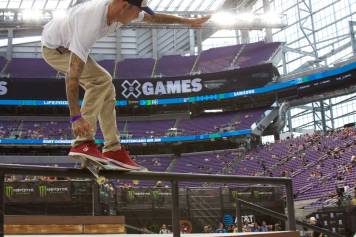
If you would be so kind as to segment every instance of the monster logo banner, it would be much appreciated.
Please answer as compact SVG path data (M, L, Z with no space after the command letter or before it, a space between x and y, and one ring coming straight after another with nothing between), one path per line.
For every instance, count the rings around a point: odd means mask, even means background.
M71 197L70 193L71 189L70 183L66 182L47 182L45 183L41 183L37 186L39 199L42 200L46 202L62 202L71 201Z
M5 201L9 203L22 203L55 202L62 202L71 201L71 186L69 182L45 182L41 183L35 182L13 182L5 184Z
M5 186L5 201L10 203L32 202L30 201L35 200L36 196L36 191L33 186L28 183L17 182L15 183L6 183Z
M275 197L275 192L274 188L264 187L263 188L257 187L249 187L245 188L241 187L242 188L234 188L230 189L230 191L231 199L235 201L238 198L249 201L269 201L274 199Z

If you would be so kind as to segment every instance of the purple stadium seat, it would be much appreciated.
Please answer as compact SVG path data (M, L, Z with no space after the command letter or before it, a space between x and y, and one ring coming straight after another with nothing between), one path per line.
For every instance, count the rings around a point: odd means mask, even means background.
M32 58L13 58L9 63L4 73L8 74L12 77L17 78L55 78L57 73L57 72L42 59Z
M188 56L172 55L168 55L160 58L157 63L155 75L168 76L172 76L189 75L192 69L194 64L197 57L195 56Z
M136 59L126 59L122 61L120 61L117 65L117 78L120 79L132 79L143 78L147 78L151 77L153 71L154 63L155 65L155 60L151 58L140 58Z
M165 136L166 131L174 126L175 122L175 120L158 120L154 121L138 121L136 122L132 121L128 121L127 124L128 133L133 135L133 137L139 137L137 138L148 137L160 137Z
M202 51L199 58L195 68L194 71L200 72L203 73L210 73L222 71L227 70L233 62L234 58L238 55L242 47L242 45L232 45L234 46L229 46L216 48L212 48L205 51Z
M268 62L274 54L276 51L281 45L281 43L277 42L270 43L258 42L256 43L246 44L242 50L242 51L239 56L235 62L235 66L242 67L247 67Z
M103 61L98 61L99 66L100 65L104 68L112 75L113 75L115 66L115 61L113 60L101 60Z
M5 65L7 61L4 57L0 57L0 72L1 72Z

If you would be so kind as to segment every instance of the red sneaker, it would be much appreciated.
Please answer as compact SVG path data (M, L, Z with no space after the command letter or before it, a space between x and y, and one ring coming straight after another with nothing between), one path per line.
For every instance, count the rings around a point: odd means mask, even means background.
M69 156L73 156L73 157L78 156L87 157L85 158L97 160L102 162L103 161L105 162L106 159L94 143L90 142L88 142L77 146L70 149Z
M108 160L119 166L129 169L134 170L147 170L147 169L139 165L133 160L131 159L128 151L127 151L123 148L120 149L122 150L112 151L108 151L103 153L103 156Z

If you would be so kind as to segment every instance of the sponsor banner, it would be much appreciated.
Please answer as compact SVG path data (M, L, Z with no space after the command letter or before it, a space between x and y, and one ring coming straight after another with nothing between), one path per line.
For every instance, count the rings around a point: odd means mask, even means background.
M123 100L128 100L128 104L137 103L141 99L173 98L185 96L195 96L219 93L236 90L245 90L251 88L261 87L269 83L278 71L271 64L264 64L246 68L216 73L193 75L178 77L161 78L133 79L125 80L117 79L113 80L116 91L118 101ZM0 100L48 100L48 105L55 106L66 105L65 81L58 79L44 79L28 78L24 79L10 78L0 79Z
M355 83L356 79L356 61L341 67L318 73L308 75L294 79L266 85L255 86L251 84L246 86L238 82L225 90L218 86L206 84L202 89L207 88L206 92L198 93L187 93L163 95L163 94L141 98L142 92L135 92L135 85L131 86L124 81L118 80L114 80L114 84L120 83L119 87L123 87L121 96L119 95L115 106L121 107L132 106L130 105L141 106L170 105L177 104L196 103L234 99L241 97L250 97L265 94L273 93L280 98L288 97L287 90L295 96L302 97L308 95L347 87ZM31 85L27 85L25 89L22 84L30 83L33 79L19 80L12 78L10 82L9 79L0 79L0 105L38 106L67 106L64 91L52 88L53 84L65 82L59 80L51 81L44 80L46 84L36 84L38 90L43 87L40 92L32 93ZM140 99L130 98L136 93L140 93ZM50 95L46 95L47 91L51 91ZM126 97L122 93L128 93ZM120 85L124 82L126 86ZM60 85L54 85L54 87L65 85ZM147 83L153 83L152 80ZM116 88L117 93L120 90ZM18 90L18 94L14 93ZM167 85L172 85L168 82ZM170 88L169 91L174 91ZM43 99L45 96L47 100Z
M208 134L185 136L164 137L152 138L122 139L121 142L123 144L131 144L152 143L165 143L169 142L188 141L197 141L213 139L218 139L228 137L247 135L251 134L251 129L247 129L243 130L233 131L228 132ZM49 144L68 145L72 143L72 140L58 140L36 139L0 139L0 144ZM96 144L102 144L104 141L101 139L96 139Z
M271 187L265 187L261 188L257 187L238 187L236 188L230 188L230 196L231 200L235 202L237 198L251 202L255 202L272 201L275 199L275 188Z
M31 202L37 198L38 196L37 190L35 186L33 183L23 182L14 182L10 183L5 183L5 202L18 203L27 203Z
M37 187L39 199L46 202L67 202L71 201L71 187L70 182L46 182L44 183L39 183Z
M117 196L119 204L120 203L124 206L130 206L132 205L138 208L140 207L138 206L152 206L152 205L156 207L169 206L171 202L171 191L170 189L162 188L134 188L136 189L130 188L122 188L117 192L118 198Z
M70 182L61 182L55 181L57 182L13 182L5 183L5 201L9 203L18 203L51 202L64 202L71 201L71 186Z

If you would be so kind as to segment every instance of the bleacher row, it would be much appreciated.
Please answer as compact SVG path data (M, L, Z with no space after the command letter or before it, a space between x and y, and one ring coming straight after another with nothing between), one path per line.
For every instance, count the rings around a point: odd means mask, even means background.
M342 185L352 188L356 186L356 128L348 128L338 131L334 131L324 135L317 133L313 135L304 135L297 138L293 138L266 145L261 146L257 149L246 152L240 149L182 154L179 158L173 155L147 156L139 156L135 157L136 161L150 170L155 171L164 171L169 167L171 172L199 173L218 174L230 174L256 176L289 177L293 178L293 187L296 200L304 200L319 199L325 201L336 197L336 186L342 182ZM131 181L119 182L118 185L128 184L132 186L148 186L155 185L154 182L143 181L138 184L132 183ZM191 186L214 186L218 184L206 184L190 182L184 184ZM172 167L170 164L175 158L176 161Z
M115 77L120 79L141 78L149 78L153 76L176 76L187 75L195 73L212 73L237 68L241 68L270 62L273 57L280 48L281 43L277 42L272 43L256 42L258 43L244 44L214 48L203 51L198 55L189 56L173 55L163 56L156 60L152 58L143 58L125 59L117 63L113 60L104 60L97 62ZM2 75L17 78L56 78L57 72L52 68L41 58L14 58L8 62L4 57L0 57L0 71Z
M337 198L336 188L341 182L342 186L349 186L351 189L356 186L356 128L346 128L323 135L316 133L312 135L303 135L297 138L291 138L286 140L282 140L272 144L263 145L255 149L248 151L241 148L237 149L211 151L181 154L180 156L169 154L145 155L139 155L133 157L139 164L147 168L151 171L164 172L202 173L211 174L230 174L256 176L289 177L293 178L293 188L295 197L297 201L304 200L318 200L313 203L320 204ZM121 181L113 181L118 186L145 187L150 187L157 186L156 181L119 180ZM222 184L213 184L193 182L181 182L180 185L194 187L205 187L218 186ZM62 163L60 166L75 167L80 164L71 163ZM159 183L160 186L170 186L170 183Z
M131 138L158 137L180 135L193 135L220 132L235 130L249 129L253 123L262 115L266 108L265 108L236 112L228 112L220 114L215 114L205 115L193 118L156 120L146 121L119 121L118 126L119 132ZM0 121L0 138L36 139L72 139L71 130L69 122L65 121L24 121L14 119L10 121ZM96 138L101 139L103 138L100 129L98 129ZM177 133L169 135L169 129L176 128Z

